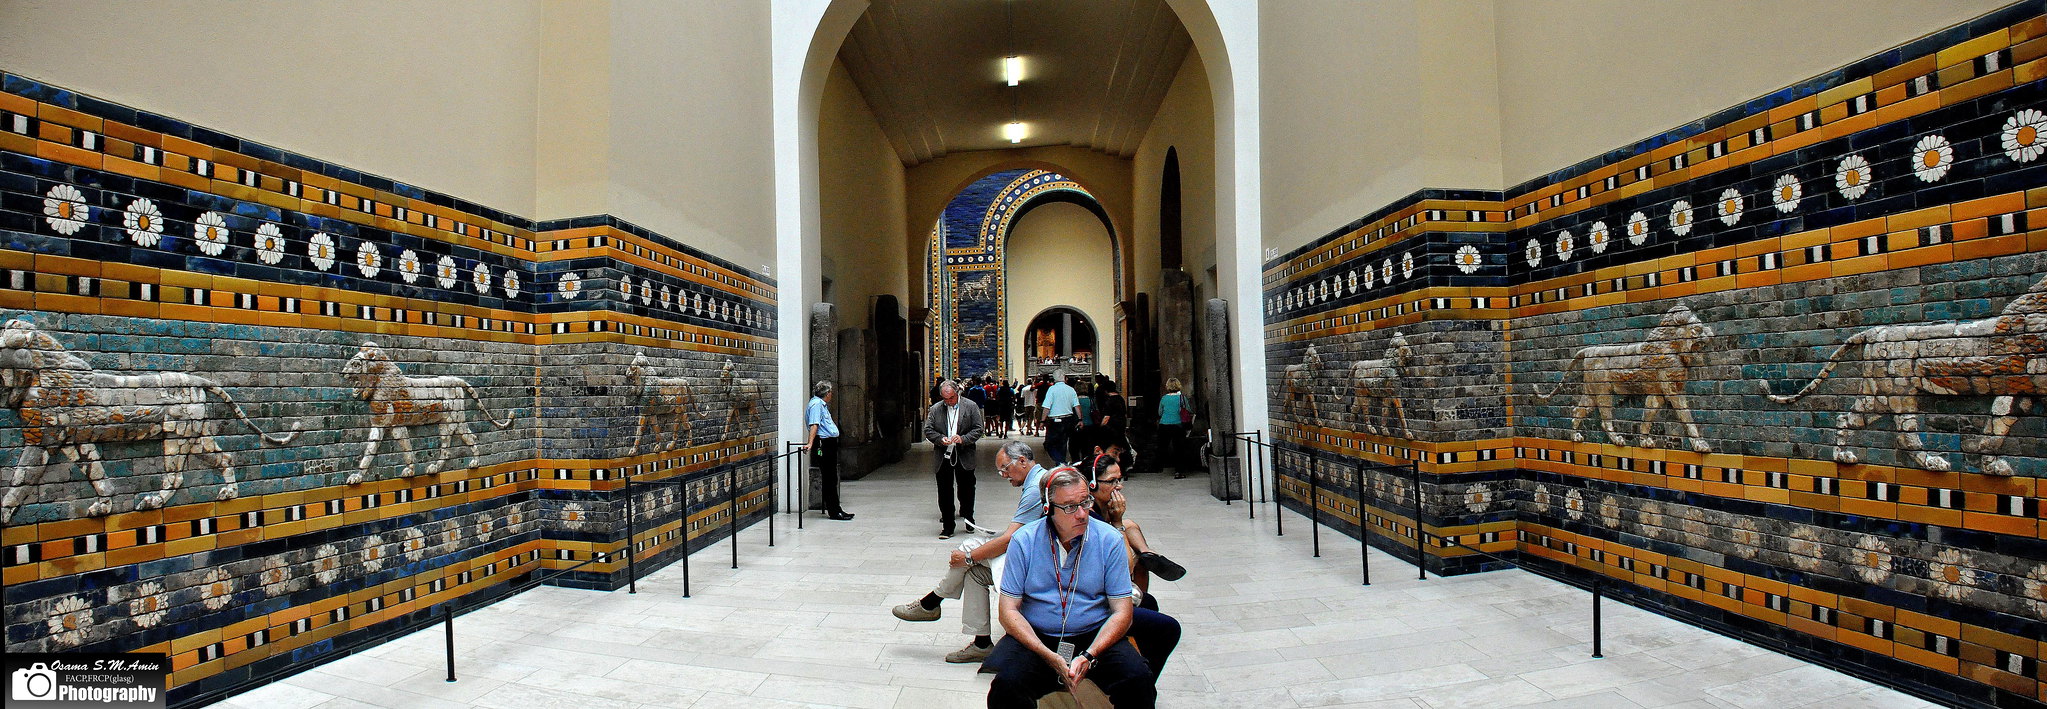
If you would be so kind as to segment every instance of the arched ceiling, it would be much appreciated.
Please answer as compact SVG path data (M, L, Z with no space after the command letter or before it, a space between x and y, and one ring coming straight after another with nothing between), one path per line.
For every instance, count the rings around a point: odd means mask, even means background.
M1051 145L1073 145L1127 158L1135 152L1192 42L1165 0L875 0L853 28L838 54L904 164L913 166L951 152ZM1001 58L1013 54L1025 57L1026 73L1021 86L1009 87L1002 81ZM1001 126L1015 119L1029 124L1030 136L1014 146L1001 137Z

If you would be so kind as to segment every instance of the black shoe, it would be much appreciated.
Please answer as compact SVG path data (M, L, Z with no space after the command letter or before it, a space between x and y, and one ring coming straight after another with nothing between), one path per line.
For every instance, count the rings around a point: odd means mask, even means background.
M955 536L955 531L951 528L946 528L941 531L938 537L941 540L947 540Z
M833 512L827 514L828 519L839 521L846 521L854 519L855 515L852 513L841 511Z
M1167 581L1176 581L1185 576L1186 568L1155 552L1145 552L1139 555L1139 565Z

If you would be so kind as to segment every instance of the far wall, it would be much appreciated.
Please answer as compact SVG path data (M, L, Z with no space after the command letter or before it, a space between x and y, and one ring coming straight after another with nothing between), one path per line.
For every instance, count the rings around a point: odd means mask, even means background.
M824 277L833 282L828 298L837 308L839 327L865 328L871 326L870 297L892 293L905 308L913 292L908 285L910 262L905 256L908 231L905 225L904 168L843 65L835 62L826 83L819 115L819 150L821 246Z
M1012 369L1006 376L1014 379L1024 371L1018 359L1025 351L1024 335L1032 318L1049 307L1062 305L1076 307L1092 321L1096 330L1096 370L1113 374L1118 344L1115 335L1114 271L1109 237L1100 220L1083 206L1056 201L1030 210L1012 225L1007 246L1007 339Z

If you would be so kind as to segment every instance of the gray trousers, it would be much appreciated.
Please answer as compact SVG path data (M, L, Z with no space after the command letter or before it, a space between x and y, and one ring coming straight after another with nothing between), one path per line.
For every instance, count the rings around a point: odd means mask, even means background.
M962 600L962 627L965 634L977 636L991 635L991 607L992 567L986 562L977 561L962 567L950 567L934 593L942 598ZM960 550L970 552L985 541L975 537L959 544Z

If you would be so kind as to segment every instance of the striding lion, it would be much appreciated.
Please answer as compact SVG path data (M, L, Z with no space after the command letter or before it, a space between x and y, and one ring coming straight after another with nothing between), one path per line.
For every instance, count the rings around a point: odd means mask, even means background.
M1856 400L1837 420L1835 461L1855 465L1860 459L1848 446L1849 432L1890 414L1896 423L1898 443L1918 467L1934 471L1950 471L1950 461L1925 450L1920 434L1918 395L1951 396L1992 395L1991 418L1981 438L1963 440L1963 452L1985 455L1984 472L2005 477L2015 473L2010 463L1997 455L2020 413L2031 412L2037 398L2047 393L2047 277L2013 300L1996 317L1971 321L1873 327L1853 334L1831 355L1816 377L1793 395L1771 394L1767 380L1761 383L1763 391L1775 403L1792 403L1817 389L1841 362L1851 358L1862 365Z
M651 426L657 441L656 450L664 453L686 443L692 428L688 413L694 404L694 386L688 377L661 377L643 352L636 352L627 371L627 385L640 412L632 448L633 452L638 453Z
M1586 415L1596 408L1601 418L1600 425L1615 445L1630 445L1625 435L1616 432L1612 413L1617 395L1641 395L1645 397L1638 441L1642 447L1655 447L1656 441L1650 433L1658 408L1669 408L1681 423L1694 452L1711 452L1692 417L1684 389L1697 358L1715 332L1696 317L1688 307L1680 304L1671 308L1644 341L1619 345L1589 346L1576 351L1564 373L1566 379L1572 370L1582 373L1583 397L1572 413L1573 441L1585 440L1580 428ZM1556 388L1536 396L1537 402L1547 402L1563 388L1561 380Z
M1282 382L1282 409L1304 414L1304 422L1313 425L1317 415L1312 378L1321 365L1321 359L1315 347L1311 344L1307 349L1302 362L1285 367ZM1305 402L1304 411L1301 402Z
M439 457L424 470L429 475L438 473L451 456L451 446L457 440L466 447L472 447L478 442L463 420L462 413L472 401L497 430L511 427L512 419L499 420L492 416L473 387L462 379L451 376L418 377L405 375L377 343L366 342L343 368L343 374L359 397L368 402L372 416L365 448L356 471L347 478L347 485L362 483L381 440L388 435L405 455L406 463L399 475L407 478L415 474L408 429L415 426L437 426L440 436Z
M183 473L193 455L223 472L216 500L232 500L238 495L233 456L223 451L217 440L224 419L208 416L209 402L216 400L230 407L236 420L258 435L264 445L289 444L298 433L270 434L263 432L219 384L202 376L179 372L116 374L100 372L29 321L17 319L0 326L0 404L17 409L22 419L24 447L0 504L0 523L8 520L46 471L53 452L83 468L98 497L86 513L97 517L112 513L111 491L97 444L108 442L162 440L164 458L161 490L141 494L135 502L137 511L164 507L181 485Z
M1353 388L1352 409L1368 432L1393 436L1393 426L1396 421L1402 431L1411 431L1405 416L1404 403L1400 394L1402 380L1413 357L1413 350L1401 332L1394 332L1382 358L1361 360L1351 365L1350 378Z

